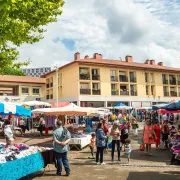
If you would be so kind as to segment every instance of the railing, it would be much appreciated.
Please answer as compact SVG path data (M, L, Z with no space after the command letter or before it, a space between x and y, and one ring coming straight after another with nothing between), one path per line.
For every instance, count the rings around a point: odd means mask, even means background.
M170 85L176 85L176 80L170 80Z
M97 90L93 89L92 92L93 95L101 95L101 90Z
M177 92L172 91L170 92L171 96L176 97L177 97Z
M164 79L163 82L163 84L168 84L168 80Z
M130 80L130 82L135 83L137 82L135 77L131 77Z
M129 91L120 91L120 95L124 95L128 96L129 95Z
M90 80L90 74L80 74L80 79L83 80Z
M137 92L133 90L131 90L131 96L137 96Z
M128 78L125 76L119 75L119 81L122 82L128 82Z
M80 89L80 94L91 94L91 89Z
M100 75L94 74L92 74L92 80L100 80Z
M111 81L116 82L118 82L118 77L116 76L111 76L110 79L111 77Z
M169 97L169 92L164 92L164 96L167 97Z
M117 90L111 90L111 95L119 95L119 91Z

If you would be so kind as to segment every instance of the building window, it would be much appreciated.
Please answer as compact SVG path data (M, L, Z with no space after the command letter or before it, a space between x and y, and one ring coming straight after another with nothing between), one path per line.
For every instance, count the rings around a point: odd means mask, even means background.
M22 94L29 94L29 88L22 88Z
M151 95L153 95L154 97L155 94L154 90L154 86L151 86Z
M145 82L148 82L148 73L145 73Z
M149 95L149 88L150 87L146 86L146 95Z
M153 83L154 82L153 73L150 73L150 83Z
M92 85L93 89L98 90L99 88L99 87L98 83L93 83Z
M39 95L40 93L40 89L38 88L33 88L33 94L35 95Z

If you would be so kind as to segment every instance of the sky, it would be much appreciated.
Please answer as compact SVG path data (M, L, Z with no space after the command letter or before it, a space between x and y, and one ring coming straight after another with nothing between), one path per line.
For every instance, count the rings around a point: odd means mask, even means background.
M30 59L31 62L30 67L53 67L56 65L61 66L74 60L74 52L80 52L82 59L86 55L92 57L94 53L99 53L103 55L103 58L108 59L124 60L126 55L130 55L133 56L133 61L138 62L145 62L146 59L154 59L156 63L163 62L165 66L180 67L180 17L180 0L65 0L65 4L63 8L63 14L58 17L58 22L47 25L47 31L44 35L44 39L37 43L31 45L25 44L20 47L20 56L19 60L23 61L24 60Z

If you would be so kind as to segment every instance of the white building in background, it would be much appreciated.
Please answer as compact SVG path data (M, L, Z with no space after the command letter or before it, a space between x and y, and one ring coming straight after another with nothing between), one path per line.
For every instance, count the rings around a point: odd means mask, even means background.
M35 77L39 77L51 71L51 67L42 67L40 68L25 68L21 69L23 73L24 72L26 75L26 76Z

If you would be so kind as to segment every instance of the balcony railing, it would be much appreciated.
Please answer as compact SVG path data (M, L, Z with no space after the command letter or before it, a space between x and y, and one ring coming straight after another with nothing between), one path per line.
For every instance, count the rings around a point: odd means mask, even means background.
M169 97L169 92L164 92L164 96L167 97Z
M92 80L100 80L100 75L94 74L92 74Z
M48 84L46 84L46 88L49 88L51 86Z
M130 77L130 82L134 83L138 82L136 80L136 77Z
M80 74L80 79L83 80L90 80L90 74Z
M119 95L119 91L117 90L111 90L111 95Z
M176 85L176 80L170 80L170 85Z
M111 76L111 81L116 82L118 82L118 77L116 76Z
M131 90L131 96L137 96L137 91L133 90Z
M120 91L120 95L129 96L129 91Z
M80 89L80 94L89 94L90 96L91 92L91 89Z
M168 84L168 80L164 79L163 82L163 84Z
M171 96L176 97L177 97L177 92L173 91L170 92Z
M48 86L53 87L53 83L49 83L51 84Z
M128 78L125 76L120 75L119 77L119 81L122 82L128 82Z
M101 90L99 90L93 89L92 92L93 95L101 95Z

